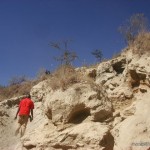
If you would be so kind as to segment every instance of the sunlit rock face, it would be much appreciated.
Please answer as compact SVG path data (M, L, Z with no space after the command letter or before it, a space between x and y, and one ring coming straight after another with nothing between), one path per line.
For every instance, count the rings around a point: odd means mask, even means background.
M45 113L49 119L52 119L53 124L68 123L73 123L77 122L81 123L83 121L87 118L88 118L93 121L98 122L104 121L106 119L112 115L112 107L111 103L106 94L106 92L102 91L103 90L93 88L90 84L83 84L79 83L67 89L66 91L58 90L55 92L47 95L47 96L44 103L45 109Z
M50 150L129 150L141 150L141 148L149 150L150 146L149 144L150 134L150 121L149 117L150 111L150 103L149 99L150 95L150 58L145 55L139 57L132 54L132 51L129 50L122 53L118 57L101 63L93 67L89 68L83 67L74 69L84 77L91 78L90 82L85 80L81 82L77 82L69 86L64 90L58 88L54 90L50 85L49 80L42 81L33 87L30 92L35 105L34 114L34 120L28 123L25 135L21 138L18 136L13 136L17 125L17 120L14 120L19 102L24 96L14 98L0 102L0 149L5 150Z

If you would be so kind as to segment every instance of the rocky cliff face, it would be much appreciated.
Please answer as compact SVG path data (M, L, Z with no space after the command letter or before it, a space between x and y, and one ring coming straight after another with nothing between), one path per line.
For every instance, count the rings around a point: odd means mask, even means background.
M92 78L95 84L88 82L82 82L74 84L65 90L60 89L53 91L46 80L33 87L31 91L32 98L35 103L34 118L33 122L29 122L27 128L25 135L21 138L13 134L16 127L17 122L13 119L15 115L20 98L16 98L4 101L0 103L0 149L5 150L52 150L58 149L59 150L142 150L140 149L146 150L150 149L150 121L149 117L150 111L150 67L150 58L143 54L142 58L134 55L134 57L130 51L124 52L118 57L108 61L100 63L96 68L79 68L75 71L80 71L84 76L88 76Z

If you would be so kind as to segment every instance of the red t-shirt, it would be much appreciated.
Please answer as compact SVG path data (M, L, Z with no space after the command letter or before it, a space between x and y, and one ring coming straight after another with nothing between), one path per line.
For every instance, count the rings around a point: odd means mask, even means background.
M29 115L30 113L30 109L34 109L34 104L31 99L27 98L23 98L25 99L22 99L19 105L20 111L19 110L19 115Z

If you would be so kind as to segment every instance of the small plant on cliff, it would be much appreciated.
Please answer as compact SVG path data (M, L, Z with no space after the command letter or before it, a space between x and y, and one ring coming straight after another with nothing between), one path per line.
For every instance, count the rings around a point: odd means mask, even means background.
M32 87L38 83L35 81L28 81L30 80L26 81L22 83L16 84L5 86L1 86L0 89L0 101L14 97L15 97L27 94L28 93L29 93Z
M24 76L18 76L12 77L9 81L9 85L15 85L20 84L24 82L28 81L27 77L23 75Z
M130 47L132 48L134 54L138 54L140 56L144 55L142 54L147 54L149 57L150 53L150 32L146 32L148 33L141 33L136 37L134 41Z
M123 25L119 27L119 32L123 35L125 42L129 45L133 43L136 38L139 34L139 33L146 32L148 28L148 19L143 15L145 14L139 13L137 14L135 14L130 17Z
M97 60L97 61L101 62L103 57L102 51L99 49L95 49L97 50L94 50L90 53L93 55L94 55Z
M69 66L64 65L66 66L61 66L56 69L52 74L51 78L49 80L50 85L53 90L55 90L60 89L65 90L71 86L72 85L78 83L87 83L91 85L93 85L94 81L94 79L86 75L85 71L83 70L78 71L72 66L67 65Z
M54 57L55 60L59 62L60 62L61 65L71 65L72 62L77 58L78 58L78 57L75 52L71 50L68 48L68 43L69 45L70 40L66 40L62 42L50 42L50 46L56 49L61 51L61 52L60 56Z
M71 85L80 81L80 75L75 71L74 67L73 67L69 65L63 65L65 66L61 66L56 69L52 75L52 78L50 80L50 85L54 91L55 90L57 89L60 88L63 90L67 89L67 87L69 87Z

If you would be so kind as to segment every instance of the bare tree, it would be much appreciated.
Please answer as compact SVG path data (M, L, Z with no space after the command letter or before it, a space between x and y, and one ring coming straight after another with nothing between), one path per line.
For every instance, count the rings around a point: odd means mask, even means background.
M99 49L95 49L97 50L94 50L90 53L93 55L94 55L97 60L97 61L101 62L102 60L103 55L101 50Z
M71 65L72 62L77 58L78 58L78 57L75 52L71 51L68 47L68 45L70 41L71 40L66 40L60 43L61 42L50 42L50 46L61 51L61 55L54 58L54 59L64 65Z
M148 30L148 19L143 15L145 14L139 13L137 14L135 14L130 17L123 25L119 27L119 31L123 36L125 40L125 41L128 45L133 43L133 42L138 34L142 32L144 32Z

